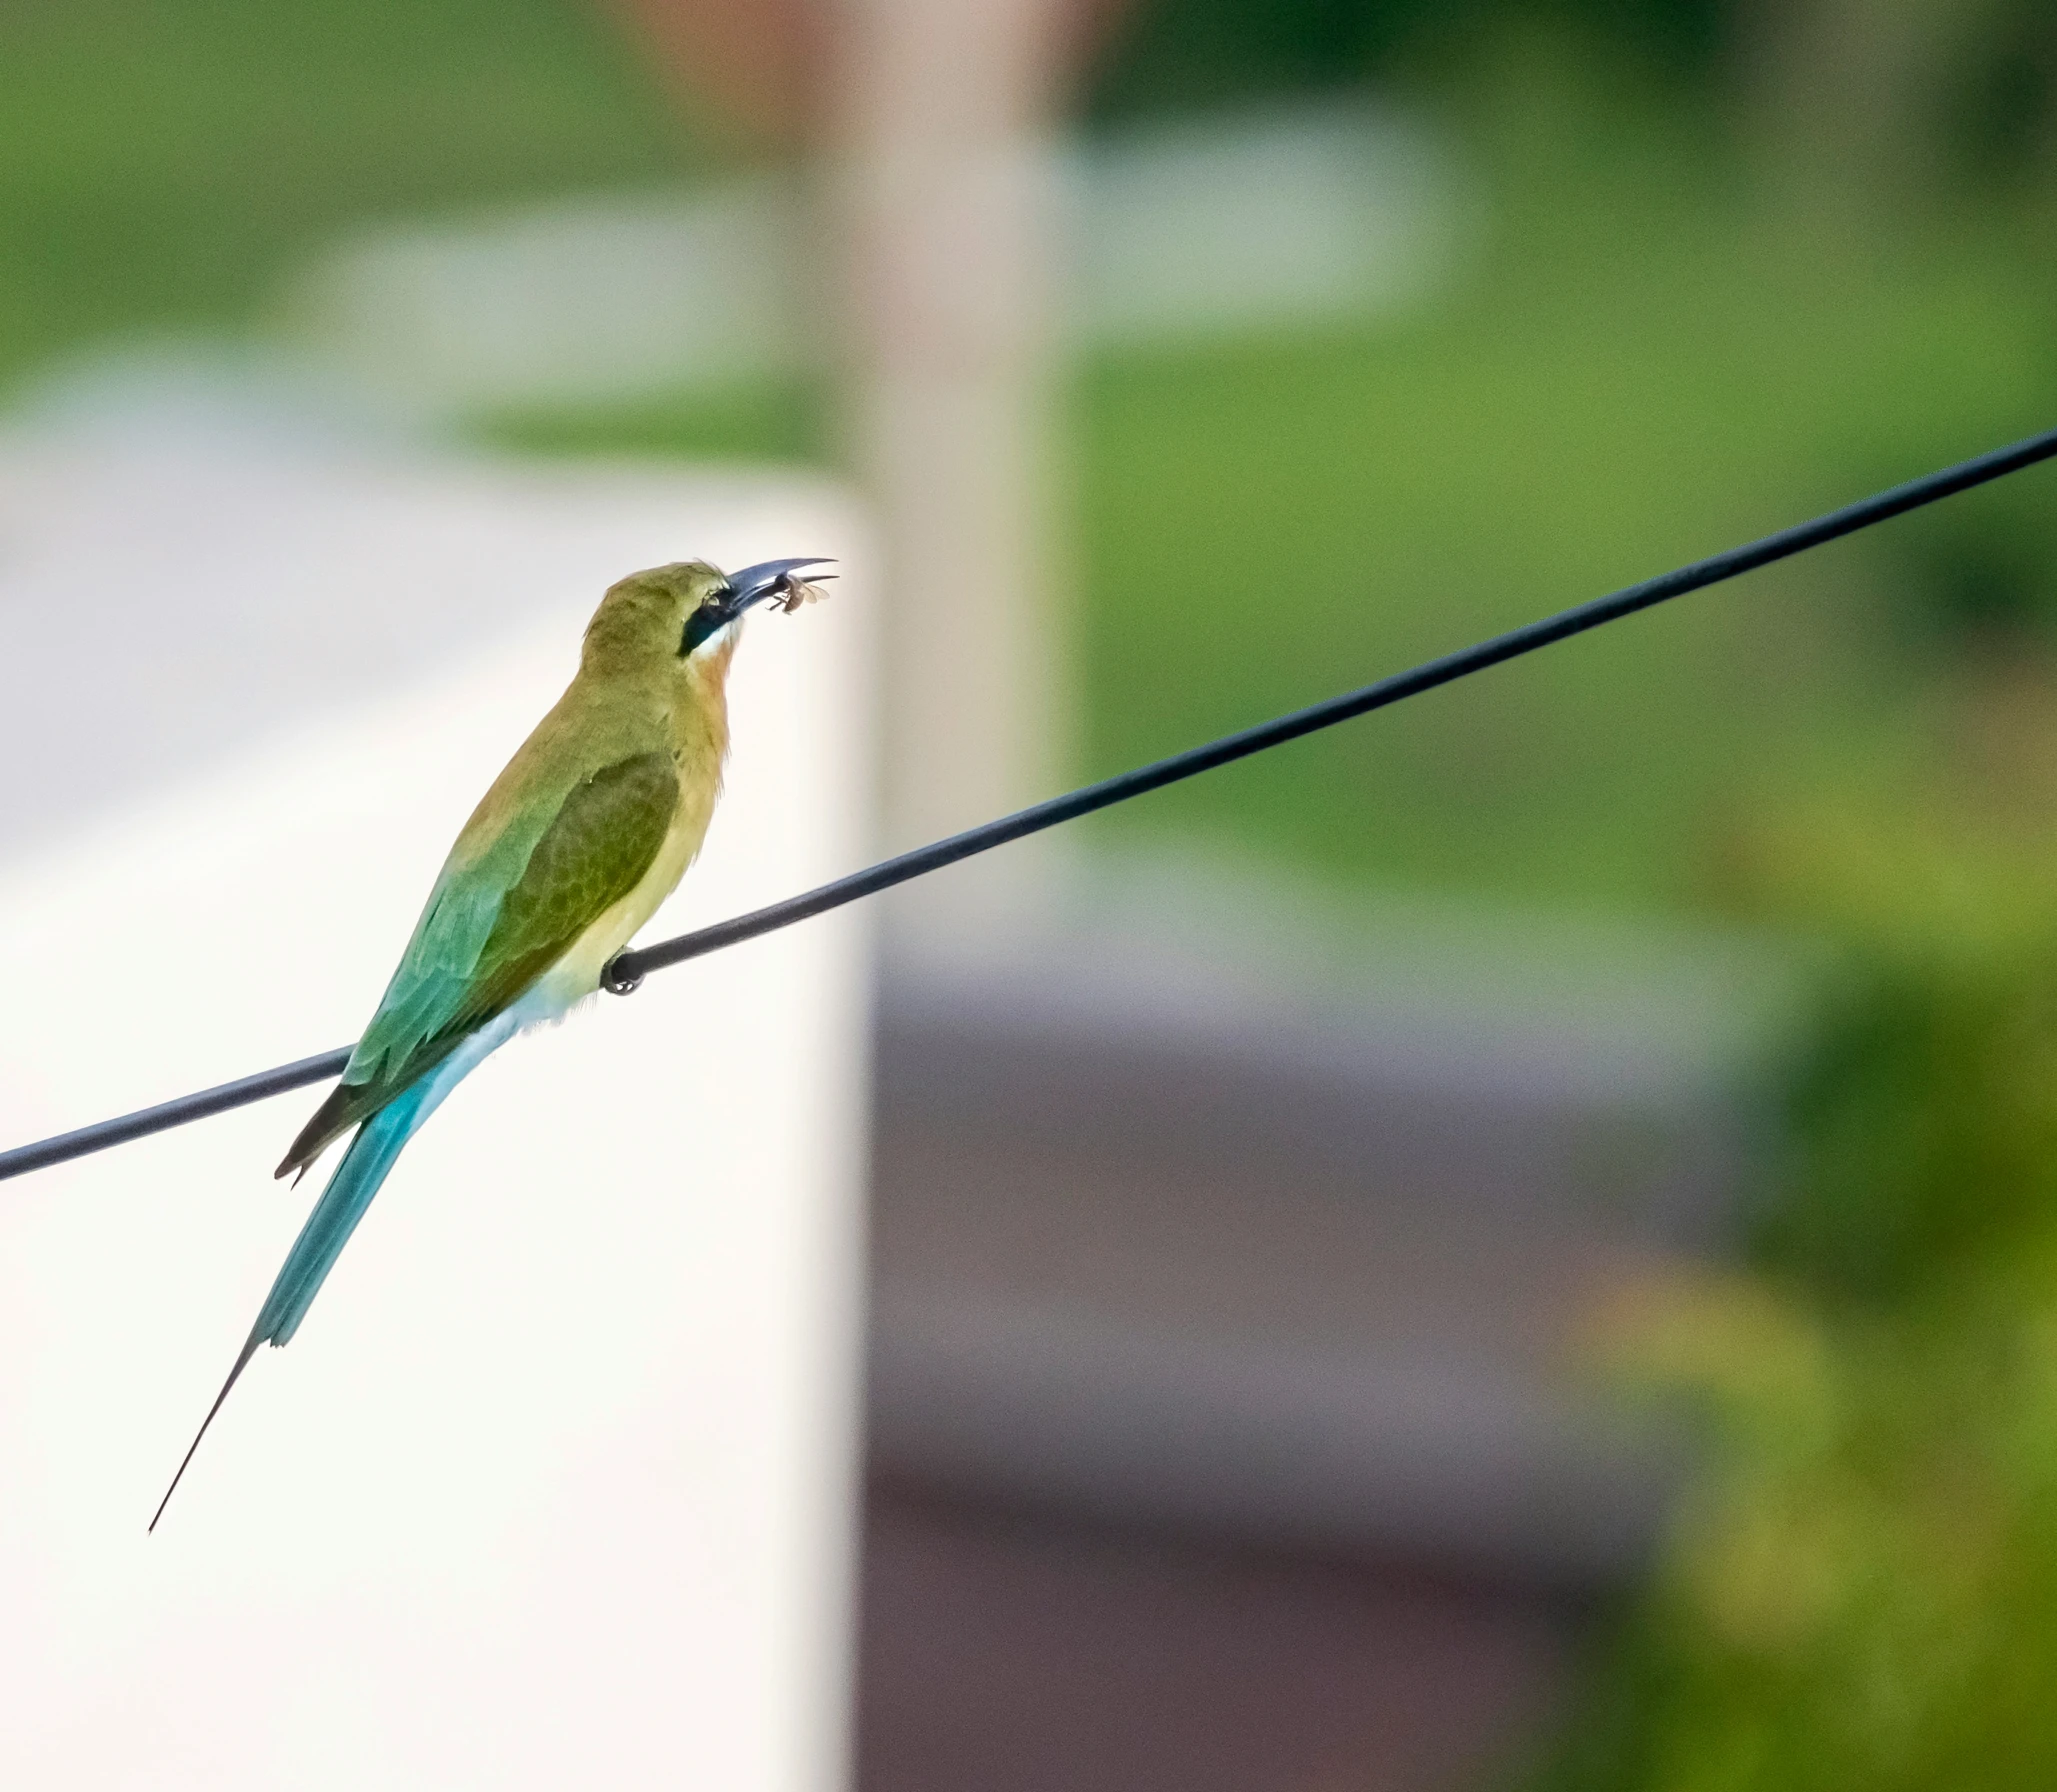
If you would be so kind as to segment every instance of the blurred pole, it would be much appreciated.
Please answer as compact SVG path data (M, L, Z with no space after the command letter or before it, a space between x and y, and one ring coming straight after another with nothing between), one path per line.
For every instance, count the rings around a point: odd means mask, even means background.
M879 637L885 848L910 846L1052 793L1076 768L1076 715L1056 373L1065 248L1052 138L1067 78L1121 0L783 0L739 9L716 0L612 0L635 19L674 77L746 121L752 136L821 151L822 270L832 308L824 326L838 371L838 445L875 512L885 557ZM1035 895L1042 856L1030 845L936 882L921 898L960 915L1010 913Z
M1062 0L836 0L833 199L845 262L843 422L848 453L882 519L892 601L884 632L884 808L889 848L910 846L1056 790L1074 758L1068 606L1058 597L1053 382L1062 243L1049 140ZM980 907L1020 895L1025 855L1002 856L972 899Z

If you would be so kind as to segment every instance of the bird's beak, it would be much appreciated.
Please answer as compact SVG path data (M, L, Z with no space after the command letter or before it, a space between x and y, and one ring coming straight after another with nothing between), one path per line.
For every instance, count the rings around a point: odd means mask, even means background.
M767 561L744 568L727 576L731 594L726 606L732 616L740 616L759 602L784 595L793 583L793 575L799 569L835 564L832 560L819 557L801 557Z

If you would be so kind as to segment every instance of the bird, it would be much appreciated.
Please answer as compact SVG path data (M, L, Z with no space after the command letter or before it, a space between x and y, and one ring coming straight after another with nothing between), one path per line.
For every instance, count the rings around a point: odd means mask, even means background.
M699 559L632 573L607 589L585 632L576 676L484 795L450 850L389 984L338 1083L293 1141L275 1175L302 1177L332 1142L355 1131L272 1284L251 1331L150 1522L153 1533L214 1418L261 1345L287 1345L401 1151L460 1080L519 1030L560 1017L600 988L610 962L671 893L700 849L718 799L729 738L725 685L746 611L767 601L789 614L820 595L822 556L770 560L727 574Z

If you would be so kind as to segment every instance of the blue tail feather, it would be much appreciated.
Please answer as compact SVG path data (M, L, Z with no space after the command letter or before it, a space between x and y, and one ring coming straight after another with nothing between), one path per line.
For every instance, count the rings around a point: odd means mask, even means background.
M431 1084L425 1078L360 1126L283 1264L261 1310L251 1340L282 1346L291 1340L326 1277L390 1171L401 1150L428 1115Z
M149 1525L152 1532L218 1411L260 1346L267 1342L281 1347L292 1338L326 1277L390 1171L402 1148L434 1109L447 1085L432 1076L411 1088L360 1126L290 1251L227 1378L200 1427Z
M153 1530L218 1411L261 1344L285 1345L293 1337L322 1284L408 1141L467 1073L541 1011L524 1002L506 1011L468 1037L456 1051L360 1126L291 1249L230 1372L172 1480L149 1526Z

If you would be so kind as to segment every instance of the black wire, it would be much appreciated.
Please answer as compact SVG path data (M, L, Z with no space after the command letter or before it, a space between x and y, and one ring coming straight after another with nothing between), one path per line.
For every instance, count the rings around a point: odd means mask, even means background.
M0 1153L0 1181L35 1171L339 1076L347 1063L352 1048L344 1047L130 1113Z
M631 993L648 973L722 950L949 866L961 860L1395 703L1676 597L1719 583L2057 456L2057 429L1914 480L1789 529L1569 609L1376 683L992 821L764 908L617 957L605 970L606 987L619 994ZM337 1050L1 1153L1 1181L334 1077L345 1067L350 1047Z

